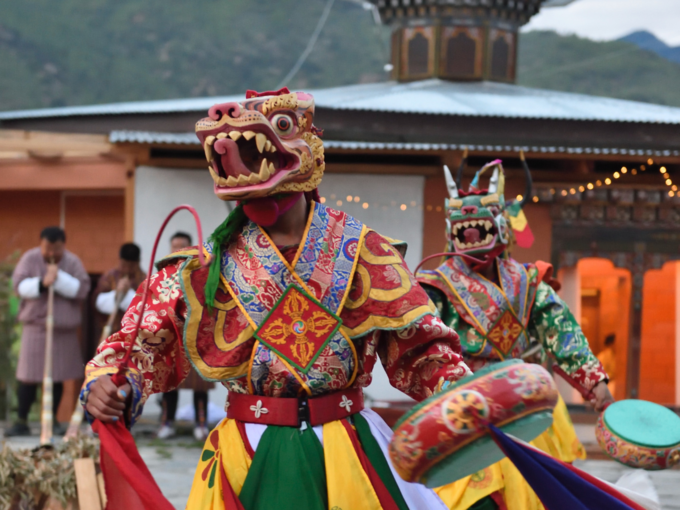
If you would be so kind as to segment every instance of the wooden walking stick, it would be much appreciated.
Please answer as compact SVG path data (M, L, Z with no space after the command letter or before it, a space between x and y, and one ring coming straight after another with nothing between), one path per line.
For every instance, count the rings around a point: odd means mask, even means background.
M48 288L47 312L46 323L45 354L42 397L41 430L40 445L47 445L52 443L53 427L53 382L52 378L54 317L54 281ZM52 265L55 262L51 261Z
M70 420L68 428L64 437L65 440L77 437L79 429L84 417L84 410L78 401ZM118 310L124 297L124 293L120 292L116 294L114 309L109 316L100 336L99 344L103 343L110 335L115 321L118 315Z

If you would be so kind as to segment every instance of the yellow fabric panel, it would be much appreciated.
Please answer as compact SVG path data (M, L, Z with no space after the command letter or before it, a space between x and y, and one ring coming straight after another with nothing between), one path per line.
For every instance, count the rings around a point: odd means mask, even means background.
M543 510L544 508L537 496L512 463L506 458L498 463L500 467L504 481L505 487L502 492L505 503L508 510Z
M528 221L523 211L522 212L521 208L517 216L509 216L510 220L511 226L514 230L521 232L526 228Z
M435 489L435 491L449 509L462 510L467 509L475 503L480 500L496 491L503 489L504 483L500 463L496 463L472 475L451 484Z
M465 510L476 502L498 490L502 492L508 510L542 510L543 508L538 498L512 463L508 459L504 459L473 475L434 490L451 510ZM553 425L530 443L554 457L566 462L572 462L576 459L586 459L585 449L579 441L568 413L565 402L560 396L553 412Z
M206 441L194 478L190 495L187 503L186 510L233 510L230 508L226 508L222 496L222 487L219 469L221 464L236 495L239 496L252 461L246 450L235 420L225 418L215 429L218 433L219 440L217 453L215 451L210 436ZM214 485L210 488L210 469L209 465L212 458L216 458L217 465L214 481ZM215 453L210 459L203 460L206 451Z
M368 477L363 468L345 428L340 421L334 421L323 425L323 438L329 503L328 508L336 508L346 510L383 510Z
M186 506L186 510L233 510L226 508L222 496L221 477L219 471L219 463L217 466L214 479L214 484L210 487L210 463L214 458L214 462L219 462L221 455L221 447L215 452L209 436L205 443L194 477L190 494ZM213 456L209 459L203 460L206 453L213 452ZM216 428L218 429L222 428L224 421Z
M239 496L252 462L252 460L247 452L235 420L231 419L224 419L220 428L220 447L222 455L222 462L228 479L236 495Z

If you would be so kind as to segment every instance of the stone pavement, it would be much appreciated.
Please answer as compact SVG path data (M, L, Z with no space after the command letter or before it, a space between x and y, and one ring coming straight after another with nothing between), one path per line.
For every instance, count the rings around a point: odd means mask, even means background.
M154 426L150 424L141 424L134 429L140 452L164 494L178 510L184 509L190 490L197 463L199 459L202 445L186 434L164 441L152 439ZM680 510L680 470L649 472L650 477L664 510ZM632 469L610 460L589 460L575 462L578 467L602 479L614 483L627 471ZM592 425L578 423L575 425L577 433L589 452L598 453ZM32 448L38 445L38 437L35 435L28 438L16 438L5 442L12 448ZM590 457L602 458L601 454ZM37 434L37 425L34 430Z

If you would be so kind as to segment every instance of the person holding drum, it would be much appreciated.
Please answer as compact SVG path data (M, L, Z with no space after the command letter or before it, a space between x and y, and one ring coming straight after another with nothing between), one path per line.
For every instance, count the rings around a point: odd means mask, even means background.
M531 195L531 174L521 153L527 180L527 190L522 200L505 202L504 193L504 173L500 159L488 164L477 172L467 192L459 189L465 158L460 166L457 183L446 166L445 175L450 196L446 203L448 252L444 263L435 270L417 272L417 278L438 308L443 322L459 333L466 362L474 372L507 359L533 359L549 356L557 371L592 393L592 403L598 412L614 400L607 387L608 377L601 364L589 348L588 342L571 312L553 289L559 284L551 278L552 266L544 262L521 264L511 258L508 253L515 239L513 227L525 234L529 232L521 208ZM438 494L451 509L462 510L467 508L520 510L544 508L511 462L505 459L472 475L438 489ZM564 402L560 399L554 411L553 425L531 443L566 463L586 456L576 435ZM481 189L479 177L487 170L493 171L488 189Z

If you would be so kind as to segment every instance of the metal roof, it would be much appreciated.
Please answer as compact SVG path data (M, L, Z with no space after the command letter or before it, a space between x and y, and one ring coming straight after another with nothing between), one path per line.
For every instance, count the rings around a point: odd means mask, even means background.
M509 84L489 82L451 82L435 79L407 83L387 82L344 86L310 91L315 97L317 107L328 109L462 116L520 118L680 124L680 108L580 94L530 88ZM215 103L243 100L244 95L153 101L132 102L97 105L0 112L0 121L5 120L54 117L191 112L205 113Z
M352 150L401 150L416 151L461 150L465 148L471 151L488 152L516 152L523 150L528 153L541 153L546 154L557 153L580 154L649 156L661 157L680 156L680 150L659 150L628 148L536 146L453 144L413 143L392 143L357 141L346 141L324 140L324 147L333 149ZM168 133L140 131L119 130L110 132L109 142L114 143L138 143L192 145L199 146L199 142L194 133Z

